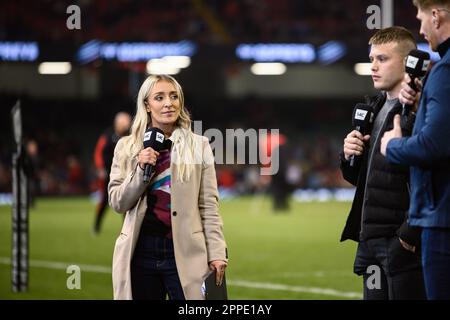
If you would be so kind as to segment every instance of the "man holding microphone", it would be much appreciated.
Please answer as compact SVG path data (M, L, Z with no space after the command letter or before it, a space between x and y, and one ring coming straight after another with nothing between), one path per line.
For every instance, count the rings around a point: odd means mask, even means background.
M432 50L439 52L441 59L433 68L424 82L423 91L420 95L411 88L409 76L405 76L399 96L401 104L410 105L419 104L412 137L402 137L399 117L394 118L394 128L384 134L381 144L381 152L390 163L411 166L411 199L409 213L409 225L422 227L422 262L424 273L426 291L428 299L450 299L450 144L450 9L450 0L413 0L414 5L418 8L417 18L422 22L420 32L429 43ZM420 89L420 82L416 80L416 85Z
M417 253L420 240L420 231L407 225L407 215L409 204L409 194L408 190L409 172L407 166L395 166L388 163L380 153L380 141L384 132L391 129L393 116L402 112L402 107L398 100L405 71L405 58L411 50L416 49L415 39L407 29L400 27L391 27L379 31L368 41L371 46L370 55L372 76L375 88L381 92L373 99L368 99L362 110L373 110L374 117L373 128L362 134L357 130L351 131L345 139L341 156L341 168L343 176L346 180L356 186L356 194L340 241L349 239L359 242L354 265L354 273L364 276L364 300L388 300L425 299L424 287L420 259ZM414 116L405 118L402 129L405 135L410 135ZM370 280L375 269L379 270L379 285L372 285ZM354 118L358 118L358 107L354 114Z

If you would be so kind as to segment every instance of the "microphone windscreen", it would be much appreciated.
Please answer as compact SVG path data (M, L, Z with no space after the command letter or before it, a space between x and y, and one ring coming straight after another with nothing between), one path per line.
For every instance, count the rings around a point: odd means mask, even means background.
M420 78L425 76L431 62L429 53L427 52L415 49L411 51L407 57L405 69L406 73L407 73L414 78Z
M369 126L373 121L373 107L369 105L361 103L358 103L354 108L353 112L352 121L352 125L355 127L368 128Z
M163 131L161 129L153 127L146 130L144 137L143 144L145 149L146 148L150 147L155 150L159 152L163 148L164 144L164 140L165 140Z

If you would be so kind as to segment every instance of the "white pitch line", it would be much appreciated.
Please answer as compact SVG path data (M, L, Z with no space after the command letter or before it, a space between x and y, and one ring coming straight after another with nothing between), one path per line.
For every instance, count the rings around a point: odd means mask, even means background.
M312 287L294 286L281 284L257 282L254 282L242 280L227 280L227 284L232 286L259 289L279 291L285 291L323 295L354 299L362 299L362 294L355 292L345 292L332 289ZM37 260L29 260L30 267L62 270L67 270L67 266L74 264L80 267L80 271L99 273L111 274L111 268L104 266L80 264ZM8 265L12 264L10 258L0 257L0 264Z
M234 286L245 287L250 288L271 290L286 291L304 293L309 293L323 295L333 296L347 298L358 299L362 299L362 294L355 292L346 292L340 291L333 289L319 288L311 287L295 286L279 284L268 283L252 282L248 281L238 280L228 281L227 279L227 284Z
M102 273L111 274L111 267L102 266L96 265L89 265L72 263L56 262L51 261L33 260L29 261L31 267L51 269L62 270L67 270L67 267L71 265L77 265L81 271L98 273ZM9 258L0 257L0 264L10 265L11 263Z

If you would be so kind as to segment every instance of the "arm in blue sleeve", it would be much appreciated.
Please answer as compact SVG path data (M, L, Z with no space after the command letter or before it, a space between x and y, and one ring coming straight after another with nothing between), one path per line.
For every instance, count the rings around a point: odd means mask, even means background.
M429 83L427 94L428 98L426 107L425 124L418 133L411 137L405 138L392 139L387 146L387 160L393 163L412 166L428 166L434 162L450 156L450 65L442 65L435 71L433 83Z

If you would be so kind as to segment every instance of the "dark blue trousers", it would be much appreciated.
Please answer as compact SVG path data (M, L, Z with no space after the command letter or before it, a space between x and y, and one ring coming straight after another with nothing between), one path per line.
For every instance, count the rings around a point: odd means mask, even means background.
M132 295L134 300L165 300L167 294L170 300L185 300L177 270L174 253L174 248L172 239L142 234L139 237L131 264Z
M422 260L427 298L431 300L443 299L450 300L450 229L430 228L424 228L422 232Z

